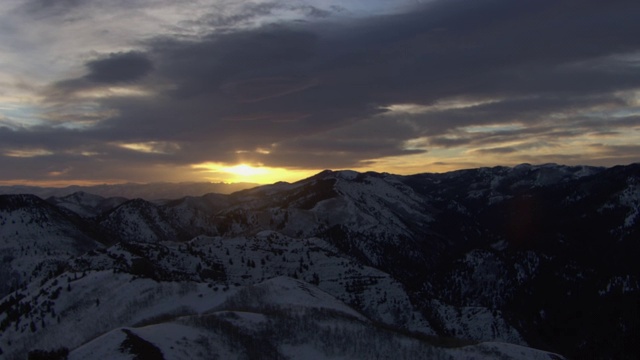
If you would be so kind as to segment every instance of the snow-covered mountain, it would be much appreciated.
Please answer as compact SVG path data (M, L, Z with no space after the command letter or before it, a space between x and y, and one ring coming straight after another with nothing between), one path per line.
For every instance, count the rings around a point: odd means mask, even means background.
M95 217L109 210L110 210L127 201L127 199L123 197L117 197L105 198L101 196L80 191L61 197L57 197L53 196L46 199L49 203L71 211L85 218L90 218Z
M640 164L607 168L524 164L516 167L481 168L440 174L399 175L328 170L300 182L267 185L226 195L217 194L160 201L111 199L84 194L45 200L25 195L0 196L4 296L0 303L0 355L10 359L24 358L26 354L75 358L143 358L160 354L164 358L361 358L514 358L561 358L555 352L574 358L636 358L640 350L635 340L640 334L640 270L636 258L640 248Z
M87 193L109 198L117 197L134 198L141 198L149 200L164 199L174 199L189 196L200 196L210 193L215 193L228 194L237 191L258 186L258 184L250 183L221 183L199 182L185 182L181 183L155 183L143 184L133 183L111 184L84 186L75 185L62 188L18 185L12 186L0 186L0 194L32 194L43 198L56 197L64 197L77 193Z
M506 359L549 359L552 354L524 347L501 343L483 343L451 347L440 346L434 339L396 331L376 324L328 294L307 283L286 277L276 277L255 285L244 287L231 295L227 295L221 304L201 316L184 316L160 323L134 328L118 328L74 350L70 355L70 359L85 359L89 357L114 358L125 354L137 355L153 353L168 359L189 359L206 357L215 354L222 358L277 359L345 359L399 358L406 359L476 359L500 357ZM180 338L173 337L176 333L181 334Z
M10 292L45 277L49 277L63 271L69 259L103 246L100 242L104 239L93 225L85 222L75 214L65 209L56 207L33 195L12 195L10 196L0 196L0 254L2 258L0 265L0 296L4 296Z

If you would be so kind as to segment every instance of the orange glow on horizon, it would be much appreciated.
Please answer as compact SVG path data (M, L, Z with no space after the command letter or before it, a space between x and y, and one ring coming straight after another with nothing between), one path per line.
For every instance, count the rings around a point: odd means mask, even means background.
M309 177L321 171L313 169L290 169L257 165L251 165L243 163L231 166L215 163L208 162L199 164L192 165L193 169L198 170L205 173L208 181L220 181L230 183L247 182L261 184L268 184L275 183L280 181L293 182Z

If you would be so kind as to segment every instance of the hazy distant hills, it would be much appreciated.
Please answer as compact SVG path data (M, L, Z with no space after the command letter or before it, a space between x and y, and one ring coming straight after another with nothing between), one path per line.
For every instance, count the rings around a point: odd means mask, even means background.
M0 186L0 194L32 194L42 198L66 196L78 192L83 192L106 197L140 198L149 200L162 199L175 199L187 196L199 196L210 193L228 194L241 190L257 186L259 184L247 183L228 183L190 182L188 183L158 183L140 184L132 183L108 185L80 186L75 185L62 188L48 187L24 186L19 185L11 186Z
M551 359L569 358L634 359L639 356L640 320L640 164L607 168L598 167L524 164L519 166L472 169L439 174L396 175L370 172L326 171L295 183L278 183L225 194L208 194L155 202L81 193L43 199L29 195L0 195L0 243L2 291L0 302L0 354L18 360L30 351L69 351L69 358L222 358L359 359L384 358L413 359Z

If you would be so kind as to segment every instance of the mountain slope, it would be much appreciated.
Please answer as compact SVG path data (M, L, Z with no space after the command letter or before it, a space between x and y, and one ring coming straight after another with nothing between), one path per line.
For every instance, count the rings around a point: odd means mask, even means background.
M210 348L222 357L240 354L251 357L256 343L269 354L294 358L300 353L319 358L363 357L341 346L340 338L350 342L363 354L389 354L391 348L399 349L400 358L422 358L426 353L436 358L558 358L524 345L578 357L633 359L640 353L636 340L640 335L640 273L636 257L640 248L640 164L607 168L525 164L511 168L503 167L472 169L440 174L400 175L329 170L295 183L278 183L224 195L217 194L151 202L137 199L100 211L100 199L87 196L53 204L31 198L28 214L44 211L51 220L41 227L2 228L14 248L35 235L50 246L61 223L67 236L54 242L67 250L71 240L95 244L53 257L58 268L19 284L0 304L4 332L0 344L5 354L17 354L27 348L50 350L68 344L72 357L99 351L131 359L140 348L156 349L167 356L202 358ZM277 336L269 335L264 324L283 328ZM96 320L80 327L73 326L84 317ZM185 331L188 342L175 337L176 331ZM328 340L315 340L307 334L324 334ZM69 211L100 216L84 218ZM301 336L289 329L304 329ZM320 308L310 305L313 297Z
M102 247L101 243L104 239L92 224L86 222L72 213L51 205L39 198L31 195L0 195L0 255L2 259L0 266L0 296L4 296L9 292L36 280L52 276L61 271L68 259L81 254L91 249Z
M88 357L116 358L128 354L140 356L153 354L168 359L215 357L236 357L244 355L248 358L335 359L343 358L364 359L393 356L405 359L421 358L442 359L464 358L487 359L495 358L548 359L549 353L523 347L516 348L502 344L482 344L466 346L444 347L432 339L394 331L373 325L364 317L329 295L306 283L286 277L277 277L256 285L242 288L213 310L197 316L183 316L173 320L141 327L116 329L74 350L70 355L70 359L84 359Z
M61 197L50 197L46 199L46 201L58 207L64 208L73 212L85 218L95 217L118 206L128 200L122 197L104 198L104 197L83 192L77 192L75 193Z

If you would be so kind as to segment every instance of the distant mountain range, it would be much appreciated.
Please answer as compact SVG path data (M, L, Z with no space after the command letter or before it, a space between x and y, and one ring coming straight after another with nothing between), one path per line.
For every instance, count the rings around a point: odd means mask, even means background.
M199 182L190 182L186 183L159 183L139 184L135 183L113 184L108 184L88 186L81 186L75 185L61 188L55 187L43 187L18 185L10 186L0 186L0 194L32 194L42 198L67 196L77 192L83 192L106 197L142 198L147 200L164 199L175 199L187 196L199 196L210 193L228 194L241 190L258 186L258 184L252 183L221 183Z
M78 193L44 199L31 195L0 195L0 356L18 360L27 354L72 359L102 358L205 359L215 358L366 359L377 358L433 359L636 359L640 354L640 265L640 164L603 168L599 167L525 164L517 166L472 169L439 174L397 175L371 172L325 171L299 182L261 186L228 194L213 194L152 201Z

